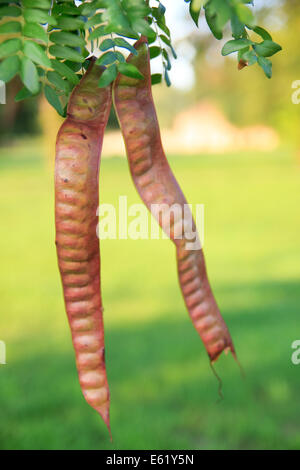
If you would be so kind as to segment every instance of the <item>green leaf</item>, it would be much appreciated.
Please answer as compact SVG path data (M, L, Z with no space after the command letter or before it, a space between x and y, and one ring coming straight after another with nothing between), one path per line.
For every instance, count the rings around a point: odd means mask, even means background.
M51 63L45 52L42 47L38 44L32 41L25 41L23 47L23 49L24 55L30 59L34 62L47 68L51 68Z
M21 64L21 70L20 75L23 83L28 90L33 94L35 94L39 92L39 78L36 66L34 64L30 59L26 57L22 57Z
M56 17L60 15L81 16L80 7L76 7L75 5L70 2L69 4L67 3L59 3L54 2L52 10L52 14Z
M260 65L264 72L268 79L272 77L272 62L268 59L264 57L258 57L258 64Z
M235 39L227 42L223 47L221 52L223 56L225 56L234 52L236 52L252 44L252 43L250 40L246 39Z
M159 37L164 43L170 47L171 47L171 42L169 38L164 35L160 35Z
M68 81L75 85L78 84L79 80L78 76L77 76L75 72L64 63L60 62L56 59L52 59L51 62L52 68L57 72L63 77L67 78Z
M46 43L48 42L48 37L46 32L44 28L38 24L32 23L25 23L24 27L23 28L23 35L26 37L35 38L33 39L38 39Z
M20 22L16 21L9 21L11 22L7 22L0 25L0 34L6 34L22 32L20 31L22 30Z
M161 48L157 46L153 46L149 48L150 58L151 59L158 57L161 53Z
M229 4L229 2L222 0L211 0L205 4L205 8L211 18L215 18L214 19L215 26L218 31L222 31L227 22L231 19L232 13L232 8Z
M47 77L50 82L54 85L54 87L62 91L67 95L70 90L70 88L67 81L63 80L60 75L56 72L51 71L47 73Z
M166 11L166 9L164 5L159 1L159 6L158 8L162 16L163 15L164 15ZM197 0L200 2L203 0Z
M49 10L51 6L51 0L22 0L22 3L24 7L29 8L36 8L36 7L43 10Z
M73 46L74 47L85 47L86 42L85 41L81 36L68 32L62 31L55 31L50 34L50 40L56 44Z
M82 55L85 59L89 57L90 53L88 49L86 48L81 48L81 53Z
M116 57L119 62L126 62L126 60L122 53L118 51L115 51L114 53Z
M263 38L261 39L268 40L272 41L272 37L264 28L257 26L253 28L253 31L257 34Z
M81 15L86 16L91 16L97 9L98 8L94 6L95 2L91 2L89 3L83 3L81 6L80 11Z
M99 13L93 16L84 24L86 30L97 25L101 24L103 22L102 19L102 13Z
M19 72L20 66L20 61L18 56L14 56L4 59L0 64L0 80L5 81L3 82L8 82Z
M44 90L45 96L50 105L54 107L58 113L62 116L64 116L64 111L58 95L57 95L56 91L51 88L50 86L46 85Z
M133 39L138 40L140 37L140 35L136 33L135 33L133 29L126 29L128 30L123 30L118 32L118 35L121 36L122 36L128 39ZM148 40L149 44L150 43L149 41L149 37Z
M151 11L153 17L155 18L158 25L169 37L170 34L169 29L166 25L165 16L165 7L160 3L158 8L152 8Z
M84 27L84 22L81 20L77 18L65 16L61 16L57 18L57 27L63 30L64 31L72 31L80 29Z
M97 65L109 65L117 61L118 59L115 53L111 51L108 51L99 57L96 62Z
M66 60L62 63L67 66L76 73L80 71L82 67L82 64L77 62L73 62L70 60Z
M168 87L172 86L171 85L171 83L168 72L169 71L165 70L164 75L165 81Z
M192 18L196 26L198 27L199 18L202 4L201 0L191 0L189 7L189 11Z
M162 31L169 37L170 37L170 31L168 27L167 27L165 23L163 23L160 19L159 21L158 19L157 24Z
M266 40L259 44L255 44L253 47L259 56L264 57L269 57L273 55L282 50L282 47L278 44L274 42L269 40Z
M17 94L14 99L15 102L17 102L30 98L34 96L26 87L23 87Z
M247 50L239 56L239 59L241 59L247 62L248 66L251 66L257 62L257 57L254 51L252 50ZM241 50L240 52L242 52Z
M163 18L164 18L164 14L163 14L161 9L157 7L152 7L151 10L152 16L157 20Z
M110 0L107 4L107 9L103 12L102 17L103 22L107 22L108 26L107 30L110 34L110 32L122 33L122 31L130 30L130 23L122 8L121 2L117 1L112 1Z
M37 9L33 9L29 8L24 10L24 18L26 22L35 23L48 24L52 26L56 26L57 23L55 18L54 18L50 16L44 11Z
M14 54L20 50L22 46L22 43L20 39L16 38L12 39L9 39L5 41L0 44L0 58L6 57L10 55Z
M98 85L98 86L102 88L107 86L113 82L117 76L118 70L115 64L113 64L103 72L99 80Z
M135 19L142 18L146 17L150 12L151 11L149 7L145 4L146 2L139 0L123 0L123 7L131 22L135 21Z
M100 45L100 50L103 51L107 51L109 49L113 48L115 46L115 42L111 39L105 39Z
M247 24L254 26L255 26L255 22L254 17L252 12L246 5L242 4L237 4L234 8L239 19L242 23Z
M171 69L171 64L168 53L167 53L166 49L163 49L162 54L163 52L163 56L166 62L165 61L165 66L168 71L172 70Z
M137 31L143 35L144 35L152 42L156 39L157 35L155 31L149 26L148 22L143 19L139 19L134 21L132 27L133 25L134 30Z
M122 63L118 64L118 69L119 73L132 78L140 79L144 79L144 77L140 72L137 67L132 64L128 63Z
M236 39L240 38L243 34L245 30L245 24L240 21L236 14L233 14L231 18L231 22L232 36Z
M21 9L15 6L2 6L4 7L0 7L0 18L3 17L20 17L22 12Z
M92 31L89 36L89 41L95 40L96 39L100 37L105 35L106 33L106 27L102 25Z
M218 26L217 21L217 17L214 13L214 15L210 14L209 10L206 7L205 12L205 17L208 25L215 38L219 40L223 38L223 34L219 27Z
M54 45L49 48L50 53L57 58L61 58L69 60L74 62L83 63L85 59L86 58L81 55L75 50L67 46Z
M117 37L115 38L114 39L115 45L121 48L124 48L130 51L132 54L137 55L137 51L136 50L129 42L122 38L118 37Z
M106 8L108 3L108 0L94 0L89 3L82 4L79 8L81 15L86 16L90 16L97 10Z
M244 55L250 51L250 46L248 46L244 48L239 50L238 53L237 58L238 56L238 60L240 60L244 58Z
M151 84L154 85L161 83L162 79L162 74L152 74L151 79Z
M175 60L176 58L177 60L177 56L176 52L173 47L172 44L170 46L172 54Z

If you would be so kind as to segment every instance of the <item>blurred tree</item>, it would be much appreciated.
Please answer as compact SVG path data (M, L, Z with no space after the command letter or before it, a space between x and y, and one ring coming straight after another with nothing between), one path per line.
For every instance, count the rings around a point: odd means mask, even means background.
M237 125L249 125L263 122L275 127L286 140L297 141L300 118L299 108L291 101L292 91L292 84L295 80L300 79L300 65L298 57L298 44L295 40L300 28L300 3L296 0L267 4L257 12L258 22L264 26L268 25L270 32L283 47L285 53L278 56L274 62L274 74L272 80L267 80L257 67L246 67L239 71L235 65L232 56L223 58L219 55L223 43L217 43L215 38L210 34L198 34L193 30L183 41L187 40L194 46L196 53L193 62L196 78L196 83L192 90L188 92L173 90L167 96L161 88L154 93L164 109L181 109L190 104L205 99L210 99L221 104L227 116ZM228 27L225 33L226 40L230 39L231 32ZM165 113L161 112L162 121L167 123Z
M19 77L15 77L11 82L6 85L6 105L0 105L0 119L1 123L0 132L0 144L15 135L36 134L40 131L37 117L38 109L37 97L29 101L15 102L14 98L21 85Z

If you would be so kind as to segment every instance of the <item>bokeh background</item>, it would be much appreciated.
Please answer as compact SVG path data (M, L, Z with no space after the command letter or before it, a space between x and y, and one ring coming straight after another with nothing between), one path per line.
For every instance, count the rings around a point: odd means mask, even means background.
M54 211L53 176L55 135L61 121L42 100L15 104L12 97L21 86L17 78L7 89L7 105L0 105L0 208L1 220L0 243L0 339L7 344L7 364L0 366L0 449L300 449L300 367L291 362L291 343L300 337L299 307L300 301L299 229L300 184L299 131L300 106L292 103L292 83L300 78L300 56L299 47L300 6L297 0L257 1L260 24L268 27L284 49L274 60L272 80L267 80L257 66L237 72L235 60L219 56L222 44L210 36L202 21L198 33L185 13L187 8L182 0L167 0L166 4L179 59L173 68L174 87L156 86L155 95L164 141L171 165L190 203L205 204L205 250L209 274L219 305L231 331L246 377L242 378L235 362L228 356L221 357L215 368L223 380L224 401L218 402L218 384L212 372L203 346L186 313L177 282L174 247L168 240L104 240L101 245L102 259L102 285L105 313L107 365L111 394L111 419L114 442L110 443L105 427L97 414L85 403L79 388L69 330L64 309L54 243ZM140 202L131 182L115 118L112 114L101 169L100 195L103 202L117 204L119 196L127 194L129 203Z

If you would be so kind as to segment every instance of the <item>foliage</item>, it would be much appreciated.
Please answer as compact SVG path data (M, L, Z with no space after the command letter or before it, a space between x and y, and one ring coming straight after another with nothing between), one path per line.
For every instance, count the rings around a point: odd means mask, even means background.
M170 55L176 58L176 53L172 45L170 30L166 23L165 16L166 9L159 0L154 0L150 5L148 0L99 0L83 1L63 0L33 0L11 1L0 0L0 79L8 83L15 75L19 74L24 86L15 97L17 101L31 97L43 92L50 103L61 115L65 115L69 96L73 88L78 82L89 63L88 57L92 54L101 54L96 63L107 67L98 86L106 86L114 80L118 72L137 79L141 78L137 68L126 63L124 51L136 54L131 42L143 35L148 38L151 58L162 57L164 81L170 86L169 72L171 65ZM268 32L256 26L252 11L245 0L184 0L189 6L189 13L198 27L200 13L203 8L206 20L214 36L222 40L224 27L230 22L233 39L225 44L222 53L226 55L237 51L240 67L257 63L261 66L267 76L271 78L272 66L269 57L282 49L272 39ZM249 31L253 31L263 39L258 43L249 39ZM155 74L152 78L152 84L159 83L162 79L162 74Z
M255 2L244 0L209 0L205 1L201 0L185 0L190 6L191 15L197 26L202 5L205 11L205 18L210 29L215 38L219 40L223 38L223 30L229 21L233 39L229 40L224 46L222 50L222 55L227 55L238 51L239 68L253 65L257 62L269 79L272 75L272 63L268 58L281 50L281 46L272 41L271 35L263 28L256 25L255 19L252 11L247 5ZM260 38L260 42L256 42L250 39L249 35L249 31L256 33Z

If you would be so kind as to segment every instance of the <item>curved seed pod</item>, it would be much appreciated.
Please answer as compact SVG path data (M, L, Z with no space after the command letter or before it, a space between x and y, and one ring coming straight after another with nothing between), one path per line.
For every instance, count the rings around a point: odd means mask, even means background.
M68 116L59 131L56 144L55 187L56 243L59 267L63 286L65 305L70 326L81 388L87 402L100 413L110 432L109 415L109 392L105 364L102 300L100 290L100 263L99 242L96 231L98 220L97 213L99 198L98 192L99 164L104 132L111 107L111 87L99 89L98 84L103 68L95 65L93 59L88 71L73 92L68 105Z
M130 55L127 61L137 67L144 77L144 81L119 75L114 83L113 94L114 102L124 139L131 173L135 186L143 201L158 221L163 229L174 242L176 247L179 280L186 306L195 327L203 341L211 361L215 361L223 351L231 350L235 357L234 347L227 327L220 313L214 297L207 277L203 253L192 216L186 200L174 176L168 163L162 146L160 132L151 90L151 81L150 62L147 43L143 37L135 45L139 55ZM191 237L194 233L194 242L191 246Z

